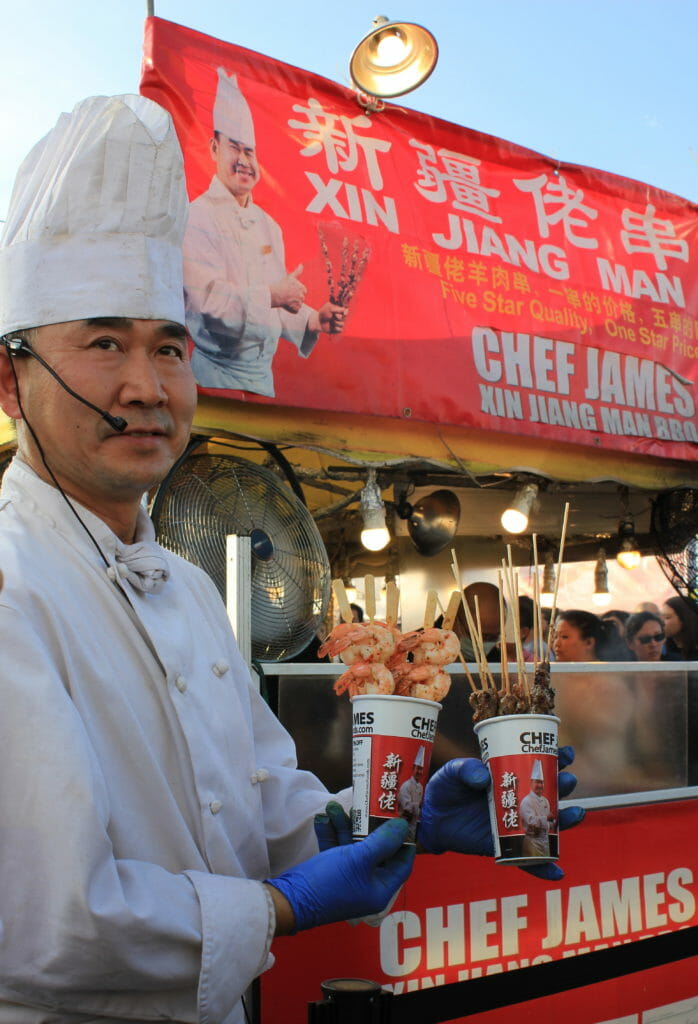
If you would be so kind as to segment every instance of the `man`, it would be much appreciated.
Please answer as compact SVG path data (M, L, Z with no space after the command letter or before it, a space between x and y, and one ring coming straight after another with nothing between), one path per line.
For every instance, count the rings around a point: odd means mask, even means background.
M544 795L544 781L541 761L536 759L531 770L530 791L521 801L520 810L521 821L525 829L525 833L522 846L522 852L524 856L534 856L546 857L550 856L549 830L555 821L548 799Z
M500 636L500 618L499 591L496 585L483 581L478 581L467 585L463 592L474 623L480 622L484 652L487 657L498 661L500 657L497 646ZM466 662L477 662L474 645L469 633L465 613L460 606L453 627L461 642L461 652Z
M346 309L327 302L316 311L304 304L306 289L300 279L302 265L287 273L282 234L278 224L252 200L252 192L260 177L252 115L234 74L229 77L220 67L213 116L214 134L209 147L216 171L208 190L192 202L184 245L184 271L188 327L196 348L191 362L197 382L204 388L243 390L274 397L272 363L280 337L290 341L304 358L310 355L321 331L336 335L343 329Z
M241 997L253 979L273 963L268 949L274 936L382 910L410 872L405 822L389 821L364 842L319 852L312 821L329 797L319 780L297 769L292 741L253 688L214 585L204 573L158 546L141 499L162 479L186 445L196 398L184 329L181 247L186 201L181 155L168 114L142 97L99 98L83 101L32 151L20 169L0 246L0 407L17 422L18 454L5 473L0 494L0 563L4 579L0 602L0 921L0 1024L144 1024L148 1021L242 1024ZM446 787L426 788L430 823L419 836L425 848L481 852L487 772L478 761L451 763Z
M401 815L408 823L409 829L407 836L407 842L415 842L418 822L424 791L423 783L425 748L420 746L415 756L412 775L401 786L398 792L398 804Z

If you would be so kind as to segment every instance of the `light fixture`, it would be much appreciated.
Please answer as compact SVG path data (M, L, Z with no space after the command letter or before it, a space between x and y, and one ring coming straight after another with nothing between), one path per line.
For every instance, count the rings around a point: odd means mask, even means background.
M361 492L360 502L364 526L361 533L361 542L366 549L373 551L380 551L389 543L390 535L385 523L385 507L377 483L375 469L369 469L367 482Z
M631 519L621 520L619 527L619 531L620 547L616 557L618 562L624 569L636 569L640 564L642 558L635 535L634 523Z
M610 602L611 597L608 584L608 570L606 560L606 554L604 549L600 547L594 571L594 591L592 595L592 601L596 606L601 607L607 606Z
M640 565L642 556L635 535L635 527L629 504L629 488L622 484L619 489L622 512L618 530L619 548L616 558L619 564L626 569L634 569Z
M501 526L509 533L518 534L523 532L528 528L529 516L538 493L538 484L530 482L519 487L515 493L513 498L501 516Z
M391 22L382 14L373 20L373 29L358 45L351 56L349 68L351 79L357 89L371 97L391 98L410 92L424 82L434 69L438 58L438 46L434 37L427 29L415 24L403 22Z
M555 587L555 568L552 553L547 552L545 559L542 584L540 594L540 601L541 607L552 608L553 604Z

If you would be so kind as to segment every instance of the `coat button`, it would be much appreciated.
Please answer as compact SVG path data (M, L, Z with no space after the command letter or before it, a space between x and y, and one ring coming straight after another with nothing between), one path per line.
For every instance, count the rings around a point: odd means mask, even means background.
M187 689L187 684L185 679L180 675L178 675L175 680L175 685L179 692L184 693Z
M229 666L226 662L218 661L212 666L212 670L215 675L220 678L229 670Z
M212 800L209 804L209 808L212 814L215 815L219 813L222 807L222 802L219 800Z

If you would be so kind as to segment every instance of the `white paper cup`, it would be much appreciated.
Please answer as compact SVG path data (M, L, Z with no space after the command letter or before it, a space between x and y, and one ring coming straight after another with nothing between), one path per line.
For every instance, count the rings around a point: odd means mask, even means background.
M479 722L474 728L479 741L482 759L489 769L492 781L489 793L489 807L496 862L522 865L553 862L559 857L558 806L558 718L554 716L529 714L496 717Z
M353 779L352 833L355 841L363 839L388 819L399 817L407 818L410 827L406 843L414 844L441 703L416 698L399 696L370 694L352 697L352 757Z

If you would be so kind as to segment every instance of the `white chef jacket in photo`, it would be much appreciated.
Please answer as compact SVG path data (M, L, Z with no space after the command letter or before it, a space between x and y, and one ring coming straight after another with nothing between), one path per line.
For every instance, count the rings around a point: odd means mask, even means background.
M161 1020L207 1024L237 1024L243 1020L240 997L255 976L268 967L273 915L261 881L318 852L311 817L325 806L328 794L315 776L297 770L293 742L255 690L237 648L219 595L206 573L156 545L150 518L142 511L135 545L124 545L99 518L77 505L80 517L106 557L108 567L60 493L16 458L5 474L0 495L0 566L5 579L0 601L0 1024L107 1024ZM158 593L133 586L151 557L171 574Z
M295 346L301 356L308 357L320 334L307 328L311 309L305 304L296 315L271 305L270 284L287 276L282 233L278 224L250 198L243 208L215 175L208 190L191 203L183 247L187 327L195 344L191 366L199 385L206 388L244 390L272 397L275 393L271 363L281 336Z

